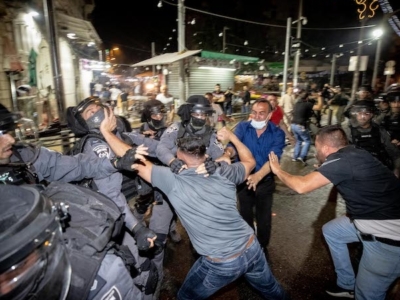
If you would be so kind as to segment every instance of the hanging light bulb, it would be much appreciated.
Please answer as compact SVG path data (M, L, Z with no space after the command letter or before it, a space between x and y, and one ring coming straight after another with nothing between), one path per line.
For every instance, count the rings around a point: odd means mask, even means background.
M223 35L223 33L221 31L219 34L219 37L222 37Z
M246 39L244 43L245 46L248 45L248 41Z
M194 17L190 24L193 25L197 24L196 23L195 19Z
M162 6L162 1L159 1L159 3L157 5L158 8L161 8Z

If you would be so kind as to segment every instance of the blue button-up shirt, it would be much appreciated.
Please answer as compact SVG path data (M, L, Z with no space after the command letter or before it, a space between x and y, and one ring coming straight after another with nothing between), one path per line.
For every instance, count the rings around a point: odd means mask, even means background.
M255 128L251 126L251 121L246 121L238 124L235 130L235 134L243 144L247 146L251 152L254 157L256 162L256 166L253 172L259 171L262 167L269 159L268 155L272 151L280 158L283 152L283 148L285 147L285 135L283 131L278 127L271 122L268 122L267 128L258 138L257 133Z

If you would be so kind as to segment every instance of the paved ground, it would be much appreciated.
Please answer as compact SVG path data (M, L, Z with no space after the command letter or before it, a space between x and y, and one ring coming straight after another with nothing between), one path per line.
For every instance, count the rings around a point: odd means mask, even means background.
M324 290L326 286L335 281L335 275L329 252L321 232L322 225L332 219L345 213L345 207L343 199L339 196L337 200L331 196L331 185L305 195L299 195L285 186L277 180L277 189L274 195L272 235L269 248L270 256L270 265L274 275L295 300L316 299L314 300L335 299L326 294ZM165 262L165 279L161 293L161 300L174 299L178 289L196 258L186 233L179 223L178 229L184 239L178 244L168 243ZM242 279L231 284L209 299L220 300L254 300L263 299ZM308 165L304 167L299 163L291 161L292 146L287 146L282 160L283 168L291 173L300 174L307 174L313 170L313 164L317 161L313 158L308 160ZM349 247L354 261L358 250L357 243ZM400 299L400 292L392 295L387 299ZM313 156L315 150L312 146L309 156Z

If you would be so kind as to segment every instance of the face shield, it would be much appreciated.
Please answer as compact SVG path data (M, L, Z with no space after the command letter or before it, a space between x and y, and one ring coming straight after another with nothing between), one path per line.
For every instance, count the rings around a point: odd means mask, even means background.
M166 110L164 106L154 106L149 109L150 116L150 120L148 122L150 126L157 130L165 127L165 122Z
M101 122L105 119L105 114L104 109L108 109L108 107L104 106L101 102L99 98L91 97L93 98L88 98L81 102L76 108L76 118L82 118L87 125L90 132L95 129L99 129Z
M215 112L210 105L204 105L206 106L200 105L195 105L191 110L191 125L192 125L194 129L199 130L205 126L207 122L207 119L211 118L213 113Z
M49 200L39 193L38 189L28 186L1 185L0 193L6 197L0 203L0 242L2 246L0 250L0 299L30 299L33 295L35 299L65 299L67 294L71 276L71 270L62 238L61 228L56 218L56 211Z
M350 112L351 120L352 125L356 127L361 126L365 126L370 123L374 115L375 111L376 110L372 107L360 106L355 105L355 106L351 108Z

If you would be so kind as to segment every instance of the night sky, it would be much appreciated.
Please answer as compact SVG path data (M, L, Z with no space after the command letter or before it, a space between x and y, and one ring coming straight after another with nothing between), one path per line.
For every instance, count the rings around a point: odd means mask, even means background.
M177 7L166 3L161 8L157 8L158 0L127 1L123 0L95 0L96 6L92 15L92 21L106 48L120 47L120 57L118 63L134 63L151 57L151 41L156 43L156 54L177 51L177 31L173 32L177 27ZM228 26L227 37L228 48L226 52L263 58L278 61L283 59L281 53L284 49L285 29L273 28L234 21L186 10L186 22L196 19L196 25L186 25L186 47L190 49L200 49L216 51L222 49L222 38L217 36L224 26ZM311 52L320 54L322 47L327 47L326 53L344 51L357 46L353 43L342 49L335 49L331 46L353 42L358 40L359 30L325 31L309 30L305 28L324 28L360 26L357 10L359 6L352 0L304 0L304 14L308 19L308 23L302 32L302 40L313 47ZM186 0L184 5L194 8L236 18L259 22L282 25L286 25L286 17L297 19L298 1L294 0ZM388 49L398 37L394 35L392 28L386 27L388 33L384 43L384 49ZM380 7L375 17L367 22L367 25L377 24L383 19ZM391 0L391 4L394 10L400 8L400 1ZM249 40L248 48L230 45L243 45L243 40ZM364 47L366 54L373 54L371 48ZM283 9L279 8L279 1L287 2ZM372 29L366 29L365 38L371 35ZM169 0L172 4L177 4L177 0ZM292 35L297 34L293 28Z

